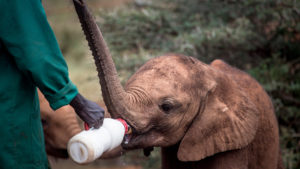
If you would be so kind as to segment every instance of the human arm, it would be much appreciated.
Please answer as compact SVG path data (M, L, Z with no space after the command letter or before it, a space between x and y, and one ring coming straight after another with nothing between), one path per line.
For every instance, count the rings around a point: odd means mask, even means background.
M0 41L4 46L5 50L9 53L16 64L17 68L24 76L32 81L32 86L37 86L42 92L50 103L51 108L55 110L63 106L68 104L77 97L78 93L77 89L69 78L67 65L61 53L53 32L50 27L40 0L27 0L23 1L17 0L11 0L7 1L0 1ZM100 107L92 106L96 111L90 111L90 108L80 109L86 112L78 111L75 112L79 112L89 114L85 116L81 115L84 121L86 121L91 124L99 124L99 119L101 123L101 115L103 116L104 111ZM90 114L97 114L98 119L90 119L96 115L88 115ZM90 101L86 101L86 103L90 103ZM90 117L86 119L83 117Z

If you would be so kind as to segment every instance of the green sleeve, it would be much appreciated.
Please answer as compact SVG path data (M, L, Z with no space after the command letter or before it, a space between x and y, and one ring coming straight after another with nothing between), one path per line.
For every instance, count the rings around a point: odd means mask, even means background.
M76 96L78 92L76 87L70 80L68 74L68 68L60 50L54 34L47 20L46 15L40 0L0 0L0 39L6 49L14 59L18 68L26 76L32 80L34 84L41 90L49 102L52 108L56 109L64 105L69 104L72 99Z

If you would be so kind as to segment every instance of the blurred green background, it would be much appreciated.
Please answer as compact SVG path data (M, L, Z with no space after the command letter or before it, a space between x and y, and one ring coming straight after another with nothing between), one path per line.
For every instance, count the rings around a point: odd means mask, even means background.
M280 128L280 140L284 163L287 169L300 169L300 163L300 0L246 0L242 1L234 0L130 0L88 0L88 4L96 18L113 55L121 80L123 84L134 71L149 59L170 52L193 56L204 62L208 63L217 58L223 59L228 63L249 73L260 82L272 98ZM100 103L102 99L95 66L81 29L71 1L49 0L44 0L43 3L50 23L56 35L63 53L68 63L71 78L85 96ZM142 151L131 152L115 160L99 161L85 167L90 169L99 168L136 168L155 169L159 168L160 160L159 148L155 150L148 158L142 156ZM60 160L52 160L54 168L82 168L70 161Z

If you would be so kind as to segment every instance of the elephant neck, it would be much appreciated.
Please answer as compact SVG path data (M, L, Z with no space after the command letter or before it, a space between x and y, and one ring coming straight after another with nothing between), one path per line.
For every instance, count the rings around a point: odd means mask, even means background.
M197 169L200 167L200 163L196 161L194 162L185 162L179 161L178 157L177 159L177 154L179 146L179 143L169 147L163 147L161 148L162 160L162 169Z

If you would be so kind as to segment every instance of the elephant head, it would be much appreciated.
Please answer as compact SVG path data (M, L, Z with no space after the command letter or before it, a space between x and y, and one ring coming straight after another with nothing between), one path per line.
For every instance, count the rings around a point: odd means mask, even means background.
M173 54L164 55L150 60L146 63L131 77L123 88L119 81L117 72L107 46L98 27L95 22L92 16L87 9L84 0L73 0L77 12L95 61L100 81L103 97L106 105L112 117L125 119L133 129L133 134L128 144L122 144L125 149L144 148L155 146L166 147L179 143L179 148L177 154L178 159L182 161L196 161L219 152L245 147L254 139L258 125L257 110L255 106L242 90L234 81L230 80L230 76L192 57Z

